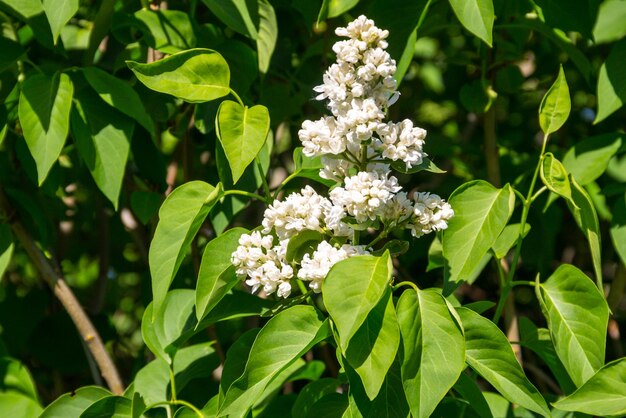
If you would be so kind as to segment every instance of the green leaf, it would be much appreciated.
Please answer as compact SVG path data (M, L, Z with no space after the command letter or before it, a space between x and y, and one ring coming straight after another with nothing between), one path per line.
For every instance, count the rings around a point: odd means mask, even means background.
M153 319L160 310L170 285L178 270L193 239L204 221L215 201L207 202L212 193L217 189L210 185L201 181L191 181L175 189L165 200L159 212L159 221L149 251L149 260L154 301Z
M463 333L450 311L442 294L432 290L415 291L410 289L403 292L397 304L398 321L402 338L402 380L407 400L411 408L411 413L415 418L429 417L446 394L454 384L465 367L465 345Z
M571 7L572 3L568 0L536 0L536 4L541 7L541 11L546 23L553 28L557 28L566 33L572 31L578 32L589 40L593 39L592 29L595 22L598 8L596 2L586 0L578 2L575 7Z
M316 410L314 405L328 394L335 393L340 384L340 383L337 379L329 378L322 378L318 380L314 380L302 388L291 410L291 417L307 417Z
M313 230L304 230L290 238L287 247L285 258L287 262L299 261L303 258L305 254L312 254L316 249L319 243L324 240L324 234Z
M563 166L574 178L580 185L584 186L594 181L605 172L611 159L620 148L624 140L624 134L618 133L609 133L588 138L575 144L573 147L568 150L563 159Z
M502 231L493 245L492 250L496 258L504 258L510 250L517 242L520 237L520 223L514 223L506 226ZM521 235L521 238L525 237L531 229L531 226L527 222Z
M609 0L602 2L599 6L598 14L593 31L593 37L596 44L611 42L618 40L625 36L626 36L626 26L622 25L626 18L626 9L621 0Z
M596 373L581 387L575 392L567 397L556 402L554 406L560 410L581 412L597 416L622 416L626 415L626 381L623 376L626 376L626 358L622 358L607 364Z
M79 0L65 0L60 2L56 0L42 0L43 7L52 32L54 44L56 44L61 31L65 25L76 13L79 7Z
M0 278L2 278L11 260L14 250L14 246L10 227L6 224L0 224Z
M226 294L213 310L209 313L195 329L200 329L214 323L231 319L250 316L258 316L272 308L275 302L250 294L248 291L236 291L234 290L230 293Z
M349 364L343 363L349 382L349 408L341 417L393 418L409 416L409 407L403 389L401 377L400 364L398 357L396 356L390 369L386 376L378 395L374 400L370 400L367 396L364 388L358 374L351 368ZM311 418L317 417L317 415L313 415Z
M519 322L520 337L522 346L531 350L538 355L549 368L557 380L560 387L567 393L573 392L576 388L557 354L548 329L544 328L537 328L533 322L526 317L520 317Z
M514 354L510 344L506 337L493 322L466 308L458 308L457 312L461 318L465 332L466 350L466 361L470 367L476 371L508 400L548 418L550 413L544 399L539 392L526 377Z
M42 408L37 401L30 397L17 392L6 392L4 393L0 393L0 416L15 418L31 418L39 416L42 410Z
M73 94L73 85L68 75L56 72L52 77L41 74L31 76L22 85L19 102L19 117L25 140L37 166L38 184L42 184L46 178L52 166L60 155L69 131L69 120Z
M85 386L69 393L65 394L58 398L47 407L38 418L79 418L83 411L85 411L91 405L102 398L112 395L109 391L97 386Z
M131 418L132 408L132 401L126 397L118 396L107 396L97 401L88 407L80 416L80 418Z
M601 246L600 237L600 228L597 214L592 201L589 195L574 179L570 178L572 189L572 202L568 202L568 207L579 227L585 235L589 244L597 283L602 284Z
M3 51L0 57L0 72L2 72L10 67L16 63L18 59L24 55L25 51L23 47L18 43L12 40L8 39L4 37L0 37L0 50Z
M229 82L230 78L230 71L226 62L220 54L212 50L199 48L180 52L150 64L143 64L132 61L127 61L127 65L135 74L138 79L149 88L155 91L168 94L188 102L195 103L207 102L230 94Z
M54 42L52 33L48 19L45 14L44 7L41 0L0 0L0 4L6 5L11 10L13 10L16 15L28 25L36 39L44 46L50 49L54 49Z
M176 289L167 293L167 295L159 312L155 313L153 303L149 304L144 313L141 326L142 336L149 349L159 358L169 363L179 347L175 342L183 340L193 332L195 324L194 317L194 302L195 298L194 291L190 289Z
M346 359L359 375L365 391L370 400L375 399L383 384L388 371L396 356L400 341L400 333L391 295L391 291L389 287L386 294L370 312L365 321L351 339L345 354Z
M162 194L146 191L134 191L130 197L130 205L134 214L142 224L147 225L150 221L157 213L163 201Z
M203 0L209 10L231 29L237 32L247 36L253 39L257 39L258 33L255 21L257 10L249 10L247 6L248 2L245 0Z
M158 10L142 9L134 13L136 18L145 24L148 30L146 34L146 43L151 47L167 54L173 54L181 51L188 50L196 46L196 37L193 30L193 26L189 14L176 10Z
M451 6L455 14L463 26L469 31L484 41L487 45L492 46L492 32L494 20L494 10L492 0L449 0Z
M340 339L339 344L344 354L351 339L365 321L370 312L378 303L385 293L390 281L393 269L389 254L385 253L382 257L364 256L355 256L339 262L333 266L323 283L322 290L325 305L335 325Z
M146 405L150 405L159 402L169 401L170 397L170 369L164 360L157 358L149 363L137 372L134 381L134 389Z
M351 9L359 3L359 0L323 0L323 1L318 18L318 22L322 21L339 16L344 13Z
M71 122L72 135L82 159L85 163L98 187L113 205L116 210L121 189L134 128L132 121L105 104L97 97L87 94L83 91L78 96L70 116Z
M479 415L482 418L493 418L492 414L484 394L476 382L465 373L461 373L458 380L454 386L454 390L460 394Z
M222 145L230 166L234 183L239 180L247 166L252 163L263 147L269 131L270 119L268 110L265 106L257 105L250 108L233 101L227 100L222 102L219 108L216 122L217 134Z
M220 365L220 360L213 346L214 340L185 347L176 352L173 361L173 372L175 376L176 388L179 393L191 382L195 379L204 377Z
M235 273L235 269L231 262L231 255L237 249L240 236L250 231L243 228L233 228L210 241L205 247L198 275L195 297L196 314L198 321L202 320L232 288L240 280Z
M28 370L20 361L7 357L0 357L0 394L5 393L16 393L30 398L38 404L37 389Z
M571 103L569 90L562 66L560 66L559 73L554 83L546 93L541 102L539 109L539 121L541 128L546 136L560 129L567 119L571 110Z
M446 171L441 169L434 164L430 159L424 157L422 163L415 165L410 168L406 169L406 164L402 161L395 161L391 162L391 166L397 171L406 174L413 174L421 171L425 171L438 174L446 173Z
M626 80L626 70L622 64L626 59L626 39L623 39L613 46L606 60L600 69L597 86L597 93L598 109L594 124L598 123L605 119L623 106L626 101L626 83L623 82Z
M223 402L224 396L235 380L237 380L243 373L253 344L261 328L253 328L242 334L231 346L226 354L224 365L220 382L220 388L219 392L220 402Z
M626 193L623 193L617 200L612 211L613 217L611 223L610 233L613 245L623 264L626 265ZM0 271L2 271L1 267Z
M127 83L112 75L95 67L86 67L81 70L90 86L97 92L101 99L117 110L134 119L152 135L154 136L155 133L153 121L147 112L138 94Z
M248 361L242 374L228 389L220 406L219 415L243 416L261 395L272 379L307 351L315 344L328 336L328 326L327 322L322 323L315 308L310 306L298 305L280 313L268 321L257 336L251 348Z
M258 4L259 8L259 25L258 36L256 40L257 44L259 67L260 72L264 74L268 71L270 64L271 58L275 48L278 35L278 26L274 9L268 0L259 0Z
M546 282L537 286L537 294L548 323L549 328L555 347L556 353L575 384L579 387L593 375L604 363L604 357L606 341L605 335L608 322L609 309L603 295L583 272L571 265L563 264L555 271Z
M559 160L555 158L553 154L548 152L543 155L542 160L540 174L542 180L545 186L552 192L570 201L572 200L571 188L568 176L568 173L563 165Z
M451 281L456 282L468 279L480 264L483 258L494 244L506 225L513 210L515 197L511 187L507 184L501 190L484 181L478 180L463 184L451 196L449 202L456 214L449 222L448 228L442 233L442 241L443 255L448 264Z

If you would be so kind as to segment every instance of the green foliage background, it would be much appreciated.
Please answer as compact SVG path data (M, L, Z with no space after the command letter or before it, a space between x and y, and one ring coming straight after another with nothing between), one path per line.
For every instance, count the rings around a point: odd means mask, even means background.
M312 90L333 58L334 29L363 13L389 32L389 52L398 62L401 98L389 111L391 119L409 118L429 132L424 150L445 175L427 171L398 175L407 190L433 190L450 200L456 211L495 227L496 235L457 222L441 236L412 240L410 248L393 263L398 281L411 280L421 289L441 288L451 304L466 305L453 320L444 299L433 289L408 295L379 291L364 315L377 311L383 318L395 299L399 328L389 336L405 354L415 348L398 342L430 337L454 345L464 337L453 321L465 324L465 361L475 371L457 380L454 369L429 371L442 398L454 383L453 395L410 408L421 416L504 416L513 397L516 416L549 415L548 403L584 384L596 384L603 400L613 392L616 400L597 406L583 394L560 401L553 416L624 415L624 367L626 297L626 142L624 135L626 88L626 0L501 0L171 0L153 3L127 0L0 0L0 196L0 349L6 384L0 388L0 415L31 417L62 395L85 385L104 384L63 307L44 283L12 227L16 219L63 275L94 323L126 384L151 389L140 393L146 405L170 399L168 372L176 376L179 397L201 408L218 392L235 412L240 393L257 393L253 416L287 416L271 408L304 412L324 393L329 416L341 416L348 400L334 395L339 368L351 383L358 374L365 386L350 389L370 396L378 383L394 388L401 373L409 373L392 347L382 347L392 372L371 387L364 370L340 363L331 344L315 345L337 333L343 338L341 313L327 307L338 328L331 330L310 307L298 306L292 317L278 313L286 307L245 294L241 284L226 280L222 290L196 277L227 277L233 269L202 258L205 247L230 248L244 229L258 226L265 204L249 197L276 187L291 173L296 173L283 188L287 193L317 180L315 162L301 157L297 132L302 122L325 114L323 103L315 101ZM210 375L227 353L248 353L264 333L270 342L282 323L297 320L311 327L289 357L274 383L237 380L246 367L229 354L221 383ZM514 354L498 328L509 331L511 319L520 323L516 346L523 352L524 367L494 371L481 348L490 342L507 362ZM92 412L118 410L119 416L137 416L132 387L122 400L96 388L82 388L82 399L105 400ZM527 194L539 154L543 154L538 181L547 188L526 211L517 191ZM501 286L499 260L517 266L514 287ZM166 196L174 203L161 209L160 218L175 221L184 234L174 237L157 215ZM403 321L426 317L421 336L407 334ZM422 360L426 364L455 364L455 354L444 352ZM502 321L488 321L504 312L494 306L503 292L512 292ZM199 71L177 72L187 86L179 87L166 71L183 65ZM520 222L530 224L517 255L514 250ZM404 390L421 392L419 377L403 380ZM176 356L202 370L177 369ZM184 314L205 325L193 334ZM490 198L497 209L487 210L474 202ZM274 397L284 381L290 381L286 396ZM513 383L524 395L510 394L504 381ZM407 416L403 405L387 416ZM382 287L391 274L377 272ZM378 417L375 399L366 409ZM571 101L571 112L564 111L563 97ZM145 416L165 416L161 407ZM316 345L308 358L292 362ZM606 363L607 374L593 374ZM475 382L490 393L482 397ZM541 285L527 287L538 275ZM329 286L345 286L329 277ZM543 132L550 136L543 151ZM188 416L182 407L175 416ZM245 136L237 129L250 126ZM571 288L563 284L576 277Z

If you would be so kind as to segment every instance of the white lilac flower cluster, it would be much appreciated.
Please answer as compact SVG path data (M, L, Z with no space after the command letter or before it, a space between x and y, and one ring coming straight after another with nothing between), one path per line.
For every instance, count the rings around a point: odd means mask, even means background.
M437 195L426 192L415 192L411 198L399 185L396 177L391 174L390 161L403 161L407 169L422 163L426 157L423 148L426 132L407 119L399 123L384 122L386 111L398 98L394 76L396 64L386 51L388 31L377 28L372 20L361 16L344 28L338 28L335 34L349 39L337 42L333 48L338 60L324 73L323 84L314 88L318 100L328 100L328 107L332 114L315 121L305 121L299 133L305 157L323 157L320 177L338 182L325 198L308 185L298 193L292 193L283 201L275 200L265 211L261 230L242 235L237 249L231 256L238 275L255 291L262 288L267 294L275 293L280 297L288 297L292 291L291 281L296 278L309 283L309 288L319 294L323 281L333 265L340 261L356 255L368 254L374 249L367 245L358 245L359 233L352 227L357 224L383 225L385 236L391 229L408 228L415 237L447 228L447 222L454 214L451 206ZM299 260L287 260L287 250L291 239L303 231L317 231L324 238L310 254L306 254Z

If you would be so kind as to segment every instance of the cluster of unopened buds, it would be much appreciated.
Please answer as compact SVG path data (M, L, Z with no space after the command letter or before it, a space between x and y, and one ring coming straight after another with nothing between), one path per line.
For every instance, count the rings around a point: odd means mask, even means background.
M318 100L327 100L331 115L315 121L304 121L299 137L303 145L303 154L308 157L321 157L323 167L318 175L323 178L337 182L326 198L309 186L290 195L283 201L276 200L265 211L261 230L242 235L237 249L232 255L232 262L239 276L246 279L253 292L262 289L268 294L276 293L280 297L287 298L292 290L292 281L298 279L307 282L312 291L319 293L324 279L334 264L355 255L368 254L375 250L373 246L393 230L409 229L414 237L445 229L448 221L454 214L451 206L437 195L426 192L416 192L411 196L404 192L391 172L391 163L403 163L407 169L423 164L426 157L423 148L426 131L407 120L397 123L384 121L387 110L399 97L395 79L396 63L386 51L388 31L377 28L372 20L361 16L343 28L336 29L336 35L349 39L337 42L333 48L338 60L324 73L323 84L314 88ZM300 260L287 261L287 250L290 239L304 231L317 231L324 237L313 251L305 254ZM381 229L379 236L359 246L360 232L364 225Z

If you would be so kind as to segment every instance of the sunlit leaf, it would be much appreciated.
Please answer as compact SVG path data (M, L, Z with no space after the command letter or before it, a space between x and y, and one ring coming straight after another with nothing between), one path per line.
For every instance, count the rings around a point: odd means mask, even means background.
M370 312L378 303L384 295L392 274L392 266L389 254L385 253L382 257L364 256L357 256L341 261L333 266L323 283L322 290L325 305L336 327L340 339L339 343L343 352L345 352L351 339L365 321Z
M486 380L501 394L512 403L520 405L545 417L549 417L550 413L545 401L539 392L526 377L514 354L511 346L506 337L493 322L468 309L458 307L457 311L461 318L465 332L466 346L466 360L469 366L482 376Z
M129 154L134 125L130 119L122 115L95 96L84 92L79 93L70 117L72 134L81 157L85 163L98 187L111 202L116 210L122 185L126 164Z
M494 9L492 0L449 0L451 6L462 25L469 31L481 39L491 47L493 39L492 32L494 20Z
M386 294L370 312L365 321L351 339L345 354L346 359L359 375L367 396L371 400L375 399L396 356L400 341L400 333L391 295L391 291L389 288Z
M154 136L154 123L145 108L138 93L130 87L127 83L112 75L95 67L87 67L82 69L83 74L92 88L97 92L101 99L119 111L134 119L150 133Z
M271 59L275 48L278 35L278 26L274 9L268 0L259 0L258 5L259 21L258 36L256 40L257 44L259 67L260 72L264 74L268 71Z
M537 288L537 293L548 322L548 325L557 354L575 384L579 387L586 381L604 364L605 342L605 334L608 321L609 309L604 297L590 279L582 271L571 265L563 264L555 271L546 282L540 284Z
M402 382L413 417L429 417L444 396L454 384L465 367L465 343L462 331L451 314L445 301L441 294L431 290L415 291L411 289L404 291L397 304L398 321L402 337Z
M192 241L215 202L214 192L218 190L210 185L201 181L191 181L175 189L166 199L159 212L159 221L149 251L149 260L154 301L153 318L160 310L170 285L182 262Z
M570 113L571 107L571 102L569 90L562 66L561 66L556 80L544 96L539 107L539 121L541 128L546 136L560 129L567 119Z
M541 169L540 172L541 178L544 184L549 190L566 199L571 201L572 199L571 188L567 171L561 162L557 159L556 159L552 153L545 153L542 157Z
M55 45L61 32L61 31L66 24L76 13L79 7L79 0L65 0L61 1L53 0L42 0L43 7L52 31L53 39Z
M271 319L262 329L257 336L250 350L250 354L242 375L233 382L224 395L223 402L220 403L220 415L227 415L242 416L251 407L274 377L318 342L328 336L328 324L321 321L315 308L310 306L298 305L282 312Z
M246 167L253 162L265 143L270 128L270 119L268 110L265 106L257 105L250 108L233 101L228 100L221 103L219 108L216 123L218 137L222 145L230 166L234 183L240 179Z
M25 139L31 154L37 166L38 184L42 184L46 178L52 166L57 160L62 150L69 131L69 120L74 88L68 75L56 72L52 77L41 74L30 76L22 85L19 103L19 117Z
M229 94L230 71L226 62L220 54L210 49L192 49L177 53L168 57L152 63L144 64L132 61L127 61L127 65L135 74L138 79L149 88L158 92L169 94L189 102L196 103L210 101Z
M196 314L199 321L207 315L233 286L240 281L235 272L235 268L232 264L231 259L232 253L237 249L239 238L249 231L243 228L234 228L215 238L206 245L199 270L195 296Z
M586 381L586 383L575 392L567 397L556 402L554 406L559 409L569 411L575 411L597 416L622 416L626 414L626 378L626 358L621 358L605 365Z
M58 398L47 407L38 418L79 418L82 413L92 404L103 398L111 395L110 392L103 388L95 386L85 386L69 393L65 394Z
M626 137L620 133L610 133L588 138L576 143L573 147L568 150L564 157L562 162L567 172L571 174L578 183L583 186L588 184L594 181L606 171L611 159L620 148Z
M626 101L626 85L623 80L626 80L626 68L622 64L626 59L626 39L623 39L614 45L600 70L597 83L597 95L598 109L594 124L598 123L605 119L623 106Z
M511 188L507 183L501 190L484 181L478 180L463 184L454 192L449 201L456 215L449 221L448 228L443 232L442 239L443 256L449 267L450 281L456 282L469 279L480 264L483 258L494 244L506 225L513 209L515 196Z

